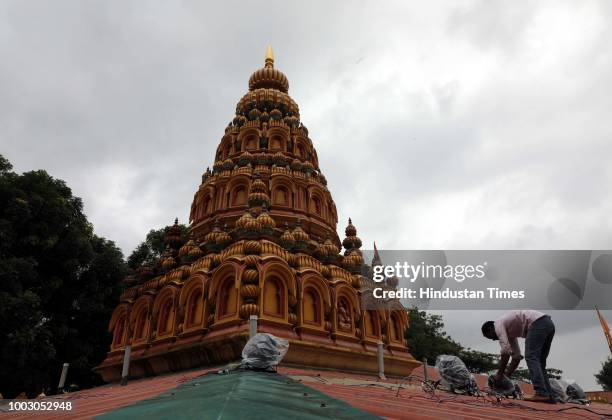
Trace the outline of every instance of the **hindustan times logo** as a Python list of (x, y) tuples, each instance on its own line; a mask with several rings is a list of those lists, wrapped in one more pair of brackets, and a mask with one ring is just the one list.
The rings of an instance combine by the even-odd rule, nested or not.
[(385, 278), (394, 277), (408, 279), (411, 283), (415, 282), (418, 278), (426, 279), (431, 278), (451, 278), (460, 283), (467, 279), (481, 279), (485, 277), (487, 262), (477, 265), (433, 265), (422, 262), (416, 265), (405, 262), (398, 262), (394, 265), (382, 265), (373, 267), (373, 280), (376, 282), (382, 282)]

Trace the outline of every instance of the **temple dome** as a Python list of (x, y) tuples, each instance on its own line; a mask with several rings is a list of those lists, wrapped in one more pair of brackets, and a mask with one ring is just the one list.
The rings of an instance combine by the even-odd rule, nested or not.
[(252, 91), (256, 89), (275, 89), (286, 93), (288, 92), (289, 84), (288, 80), (284, 73), (274, 68), (274, 59), (271, 47), (269, 45), (266, 55), (264, 68), (255, 71), (251, 76), (249, 80), (249, 90)]

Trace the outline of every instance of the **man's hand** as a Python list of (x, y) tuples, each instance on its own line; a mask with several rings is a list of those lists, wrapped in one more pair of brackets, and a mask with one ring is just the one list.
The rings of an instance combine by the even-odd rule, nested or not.
[(506, 370), (506, 368), (510, 359), (510, 355), (508, 354), (501, 354), (499, 367), (497, 372), (494, 376), (495, 381), (498, 382), (502, 380)]
[(504, 375), (502, 373), (498, 372), (494, 374), (493, 379), (496, 384), (498, 384), (502, 382), (503, 378)]
[(517, 368), (519, 364), (523, 357), (519, 355), (518, 357), (514, 356), (513, 357), (509, 366), (506, 371), (506, 376), (511, 377)]

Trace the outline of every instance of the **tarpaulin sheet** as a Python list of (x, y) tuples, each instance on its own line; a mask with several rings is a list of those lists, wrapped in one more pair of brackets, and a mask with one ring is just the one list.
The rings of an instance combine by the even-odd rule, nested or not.
[(284, 419), (290, 418), (311, 419), (333, 418), (338, 419), (374, 419), (379, 418), (324, 394), (290, 378), (275, 373), (244, 371), (236, 371), (226, 375), (209, 374), (188, 381), (178, 387), (157, 396), (105, 414), (97, 418), (105, 419), (171, 418), (176, 419)]

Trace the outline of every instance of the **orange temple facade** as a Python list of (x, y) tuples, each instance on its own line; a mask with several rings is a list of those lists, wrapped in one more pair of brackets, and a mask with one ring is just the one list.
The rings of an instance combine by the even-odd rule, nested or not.
[(226, 129), (216, 152), (214, 165), (204, 173), (191, 207), (189, 236), (183, 239), (177, 223), (165, 233), (166, 250), (158, 262), (141, 266), (125, 280), (127, 285), (108, 325), (114, 337), (107, 358), (95, 369), (108, 381), (119, 380), (125, 345), (132, 345), (130, 376), (137, 377), (239, 360), (242, 349), (249, 336), (248, 318), (258, 315), (258, 332), (268, 332), (289, 340), (290, 346), (282, 364), (357, 372), (377, 373), (377, 343), (383, 342), (386, 375), (407, 376), (419, 363), (410, 355), (404, 335), (408, 320), (404, 310), (362, 310), (361, 293), (372, 286), (372, 281), (362, 275), (364, 264), (356, 229), (349, 220), (342, 243), (336, 231), (338, 221), (336, 207), (319, 167), (317, 154), (306, 128), (301, 122), (298, 106), (288, 94), (289, 83), (285, 75), (274, 67), (274, 58), (269, 47), (264, 67), (251, 75), (247, 94), (238, 102), (235, 117)]

